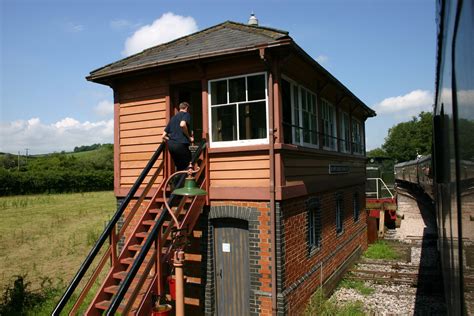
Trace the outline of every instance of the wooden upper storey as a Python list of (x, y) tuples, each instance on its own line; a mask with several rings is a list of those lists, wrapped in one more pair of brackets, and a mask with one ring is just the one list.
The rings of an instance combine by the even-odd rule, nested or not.
[(270, 38), (274, 46), (256, 46), (235, 52), (131, 70), (107, 75), (102, 71), (98, 77), (93, 74), (87, 79), (110, 85), (114, 90), (115, 116), (115, 189), (117, 197), (125, 195), (161, 141), (161, 135), (178, 102), (186, 100), (191, 102), (195, 130), (209, 141), (210, 199), (235, 199), (268, 200), (270, 195), (270, 180), (273, 172), (276, 199), (284, 199), (312, 193), (333, 190), (365, 181), (365, 164), (364, 123), (367, 117), (374, 116), (373, 112), (338, 81), (306, 54), (285, 33), (281, 33), (281, 43), (275, 44), (279, 39)]

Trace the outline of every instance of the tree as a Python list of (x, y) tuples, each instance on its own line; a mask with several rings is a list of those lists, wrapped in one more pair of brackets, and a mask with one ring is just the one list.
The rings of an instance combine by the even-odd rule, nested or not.
[(388, 157), (388, 154), (383, 149), (379, 148), (376, 148), (367, 152), (367, 157), (370, 158), (387, 157)]
[(433, 117), (430, 112), (421, 112), (418, 116), (407, 122), (403, 122), (396, 125), (389, 129), (388, 134), (382, 147), (390, 157), (399, 162), (416, 159), (417, 154), (423, 155), (427, 155), (431, 154)]

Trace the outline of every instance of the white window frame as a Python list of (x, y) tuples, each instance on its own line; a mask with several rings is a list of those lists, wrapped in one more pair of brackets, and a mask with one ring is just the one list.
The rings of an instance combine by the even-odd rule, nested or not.
[[(317, 94), (305, 87), (299, 84), (294, 80), (282, 74), (282, 79), (290, 83), (290, 87), (291, 111), (292, 116), (291, 120), (292, 124), (292, 144), (299, 145), (306, 147), (315, 148), (319, 148), (319, 135), (318, 112), (318, 105)], [(302, 91), (308, 92), (313, 96), (315, 103), (315, 107), (314, 120), (313, 122), (315, 127), (314, 129), (316, 132), (315, 140), (315, 144), (311, 143), (304, 142), (303, 133), (304, 130), (303, 125), (303, 118), (302, 95)], [(298, 104), (295, 104), (294, 88), (296, 87), (298, 94)], [(298, 123), (294, 113), (297, 112), (298, 118)], [(297, 141), (297, 132), (299, 135), (299, 141)]]
[[(335, 108), (333, 104), (327, 100), (321, 97), (321, 116), (323, 124), (323, 149), (333, 151), (337, 151), (337, 144), (336, 123), (336, 113)], [(332, 146), (326, 146), (324, 138), (328, 135), (329, 144), (333, 143)], [(329, 135), (325, 129), (327, 121), (330, 124), (329, 129), (330, 133)]]
[[(208, 81), (208, 118), (210, 145), (211, 148), (218, 148), (242, 146), (269, 144), (268, 129), (269, 131), (268, 94), (268, 79), (267, 72), (259, 72), (255, 73), (251, 73), (228, 77), (217, 78)], [(265, 79), (265, 99), (266, 121), (266, 129), (265, 138), (243, 140), (225, 141), (214, 141), (213, 138), (212, 113), (212, 108), (216, 107), (225, 106), (232, 104), (236, 104), (237, 132), (237, 137), (239, 137), (239, 103), (246, 103), (261, 102), (264, 100), (256, 100), (240, 102), (229, 102), (229, 80), (238, 78), (254, 76), (256, 75), (264, 75)], [(225, 104), (211, 105), (212, 93), (211, 86), (212, 82), (220, 81), (227, 80), (227, 103)], [(246, 84), (245, 92), (246, 94), (246, 99), (248, 99), (248, 93), (247, 80), (245, 80)]]
[[(350, 153), (351, 144), (351, 140), (350, 138), (351, 134), (350, 127), (350, 118), (349, 114), (341, 110), (340, 111), (340, 116), (339, 114), (340, 120), (340, 135), (341, 143), (340, 141), (341, 146), (340, 151), (344, 153)], [(344, 148), (347, 147), (343, 145), (347, 144), (348, 149)], [(346, 123), (345, 118), (348, 118)], [(346, 135), (346, 129), (347, 131), (347, 138)], [(347, 126), (346, 125), (347, 122)]]

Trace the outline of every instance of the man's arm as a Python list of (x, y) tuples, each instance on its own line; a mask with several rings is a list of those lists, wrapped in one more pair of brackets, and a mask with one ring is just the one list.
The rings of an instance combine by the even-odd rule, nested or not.
[(188, 128), (188, 124), (187, 123), (185, 120), (183, 120), (180, 122), (180, 126), (184, 134), (190, 141), (190, 142), (194, 142), (194, 138), (190, 135)]
[(164, 131), (162, 137), (162, 141), (165, 142), (169, 140), (169, 137), (166, 135), (168, 135), (166, 131)]

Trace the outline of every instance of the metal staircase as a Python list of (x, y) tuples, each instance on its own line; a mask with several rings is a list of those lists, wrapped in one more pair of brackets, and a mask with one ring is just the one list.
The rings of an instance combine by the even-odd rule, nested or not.
[[(207, 196), (184, 197), (180, 200), (172, 194), (167, 198), (168, 204), (173, 205), (172, 210), (179, 220), (179, 228), (174, 223), (164, 207), (163, 191), (168, 189), (163, 186), (170, 174), (165, 145), (161, 144), (148, 163), (87, 257), (54, 310), (53, 315), (64, 314), (65, 306), (70, 315), (82, 314), (91, 315), (113, 315), (117, 313), (124, 315), (150, 315), (156, 298), (170, 296), (165, 290), (165, 282), (168, 275), (168, 265), (178, 243), (183, 242), (174, 238), (176, 230), (183, 231), (185, 236), (192, 233), (203, 207), (207, 201)], [(207, 157), (206, 144), (203, 140), (193, 155), (192, 162), (200, 168), (195, 177), (200, 188), (207, 190)], [(119, 220), (124, 213), (128, 213), (119, 229)], [(184, 180), (184, 175), (178, 181), (179, 186)], [(123, 246), (119, 247), (119, 240), (124, 240)], [(161, 175), (162, 181), (157, 183)], [(100, 253), (102, 258), (97, 259)], [(105, 246), (108, 239), (109, 245)]]

